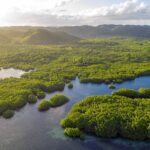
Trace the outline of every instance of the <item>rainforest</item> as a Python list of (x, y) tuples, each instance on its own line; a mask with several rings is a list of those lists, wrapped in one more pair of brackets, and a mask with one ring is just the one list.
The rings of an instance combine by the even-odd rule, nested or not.
[[(150, 76), (150, 41), (145, 38), (120, 37), (86, 38), (82, 38), (72, 37), (73, 41), (66, 43), (62, 42), (58, 43), (39, 43), (33, 38), (43, 35), (47, 31), (40, 29), (30, 35), (34, 36), (30, 39), (29, 35), (21, 40), (16, 38), (13, 42), (0, 44), (0, 64), (1, 70), (12, 68), (20, 70), (24, 72), (20, 77), (13, 77), (0, 79), (0, 116), (11, 121), (15, 115), (19, 114), (22, 108), (26, 105), (37, 105), (34, 103), (40, 103), (36, 108), (41, 113), (48, 113), (42, 111), (49, 110), (57, 110), (72, 99), (62, 94), (54, 94), (48, 102), (46, 95), (57, 92), (61, 93), (66, 88), (70, 91), (74, 90), (74, 84), (71, 82), (78, 78), (80, 84), (86, 85), (91, 84), (98, 85), (105, 84), (112, 93), (109, 93), (102, 96), (94, 96), (85, 97), (68, 109), (66, 116), (61, 117), (59, 124), (64, 130), (64, 134), (74, 139), (79, 138), (83, 140), (86, 138), (86, 134), (94, 135), (103, 138), (108, 138), (121, 137), (132, 140), (149, 140), (150, 138), (150, 89), (142, 87), (138, 90), (134, 90), (129, 87), (127, 88), (118, 89), (116, 85), (120, 85), (127, 81), (134, 81), (135, 78)], [(45, 35), (50, 37), (50, 32)], [(27, 40), (29, 42), (23, 42)], [(70, 35), (68, 39), (70, 40)]]

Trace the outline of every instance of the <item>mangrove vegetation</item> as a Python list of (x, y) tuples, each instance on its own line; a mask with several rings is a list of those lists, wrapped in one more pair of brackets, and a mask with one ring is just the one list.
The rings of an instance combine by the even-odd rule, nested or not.
[[(89, 82), (96, 83), (108, 83), (106, 84), (120, 83), (126, 80), (132, 80), (137, 77), (141, 76), (150, 75), (150, 44), (149, 40), (144, 40), (120, 38), (114, 37), (116, 38), (107, 38), (85, 39), (80, 42), (72, 43), (74, 44), (44, 45), (8, 44), (9, 43), (0, 45), (0, 67), (7, 68), (11, 68), (11, 67), (19, 69), (26, 71), (33, 70), (29, 73), (25, 74), (20, 78), (16, 78), (0, 79), (0, 115), (2, 116), (5, 111), (10, 110), (14, 110), (14, 111), (19, 109), (28, 103), (35, 103), (39, 99), (43, 99), (46, 93), (63, 90), (66, 83), (70, 83), (70, 81), (74, 79), (78, 76), (81, 82), (85, 83)], [(146, 95), (146, 92), (141, 91), (141, 94)], [(73, 87), (70, 84), (69, 87)]]
[(53, 96), (52, 96), (49, 101), (48, 101), (44, 99), (39, 103), (38, 108), (39, 111), (45, 111), (49, 109), (51, 107), (57, 107), (63, 105), (69, 101), (69, 98), (65, 96), (62, 94), (57, 94)]
[(48, 101), (47, 100), (43, 100), (39, 103), (38, 108), (38, 110), (41, 111), (45, 111), (49, 109), (50, 107), (50, 105)]
[(51, 107), (57, 107), (62, 105), (68, 102), (69, 100), (70, 99), (62, 94), (57, 94), (55, 95), (54, 96), (50, 98), (49, 103)]
[[(122, 137), (134, 140), (150, 140), (150, 99), (148, 98), (134, 98), (131, 96), (131, 92), (134, 96), (133, 92), (129, 90), (129, 95), (126, 96), (128, 97), (115, 95), (111, 96), (90, 96), (75, 104), (73, 106), (65, 118), (61, 121), (61, 125), (64, 129), (65, 134), (68, 136), (72, 137), (74, 136), (78, 137), (81, 135), (78, 133), (86, 133), (95, 135), (95, 136), (107, 138)], [(125, 94), (126, 93), (128, 92), (124, 90)], [(132, 97), (132, 98), (129, 98), (129, 96)]]

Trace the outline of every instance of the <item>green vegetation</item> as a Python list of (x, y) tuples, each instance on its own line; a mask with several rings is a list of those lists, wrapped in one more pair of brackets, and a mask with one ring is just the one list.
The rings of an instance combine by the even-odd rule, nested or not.
[(109, 89), (115, 89), (116, 88), (115, 85), (111, 84), (109, 85)]
[(51, 107), (57, 107), (62, 105), (68, 102), (69, 100), (67, 97), (61, 94), (57, 94), (55, 95), (52, 97), (51, 97), (49, 101), (45, 100), (45, 99), (40, 102), (38, 106), (38, 110), (41, 111), (45, 111), (49, 109)]
[(150, 88), (140, 88), (138, 91), (126, 88), (123, 88), (112, 92), (112, 95), (116, 95), (123, 96), (131, 98), (150, 98)]
[[(0, 116), (7, 118), (12, 118), (16, 111), (28, 103), (35, 103), (39, 99), (43, 99), (46, 93), (63, 90), (66, 83), (69, 83), (67, 88), (73, 88), (73, 86), (70, 82), (77, 77), (79, 78), (80, 82), (86, 83), (90, 82), (95, 83), (107, 83), (111, 89), (115, 88), (114, 83), (120, 83), (127, 80), (132, 80), (136, 77), (150, 75), (150, 41), (146, 39), (136, 39), (115, 37), (113, 38), (106, 38), (84, 39), (79, 42), (79, 38), (62, 32), (51, 32), (44, 29), (35, 29), (26, 27), (22, 28), (0, 28), (0, 67), (9, 68), (11, 67), (27, 71), (32, 70), (34, 71), (23, 75), (22, 78), (12, 78), (0, 80)], [(66, 117), (61, 121), (61, 125), (64, 129), (65, 135), (75, 138), (84, 138), (84, 133), (89, 133), (101, 137), (115, 137), (119, 136), (135, 140), (150, 140), (150, 89), (146, 88), (141, 88), (137, 91), (130, 89), (120, 89), (113, 92), (111, 96), (92, 96), (88, 97), (74, 105)], [(56, 107), (68, 102), (69, 99), (63, 95), (54, 95), (49, 101), (42, 100), (38, 106), (38, 111), (45, 111), (52, 107)], [(124, 26), (109, 26), (111, 31), (106, 32), (103, 34), (114, 33), (111, 35), (120, 35), (124, 30)], [(100, 30), (101, 27), (94, 27), (90, 33), (86, 32), (78, 32), (78, 34), (86, 34), (85, 37), (91, 34), (95, 37), (99, 37), (94, 34), (98, 34), (101, 32), (94, 32)], [(137, 35), (145, 36), (147, 37), (150, 35), (143, 33), (142, 35), (140, 29)], [(129, 33), (131, 37), (136, 32), (124, 32), (124, 36)], [(51, 43), (58, 45), (47, 45)]]
[(12, 110), (8, 110), (4, 111), (2, 115), (4, 118), (8, 119), (14, 116), (14, 111)]
[(39, 92), (38, 90), (36, 94), (39, 99), (43, 99), (45, 96), (45, 92), (41, 91), (40, 89)]
[(107, 137), (105, 138), (117, 137), (118, 135), (122, 137), (127, 138), (134, 140), (141, 140), (150, 139), (150, 131), (149, 133), (150, 125), (150, 99), (143, 99), (139, 98), (133, 99), (122, 96), (90, 96), (75, 104), (70, 111), (66, 117), (61, 122), (61, 126), (67, 131), (67, 135), (72, 137), (72, 134), (74, 135), (75, 134), (68, 132), (68, 128), (74, 128), (81, 132), (90, 133), (99, 137)]
[(73, 138), (77, 138), (84, 139), (84, 135), (83, 132), (82, 132), (77, 128), (67, 128), (64, 130), (64, 134), (68, 136)]
[(143, 98), (150, 98), (150, 88), (141, 88), (137, 91), (139, 92), (139, 96)]
[(19, 27), (17, 28), (9, 27), (11, 28), (7, 28), (3, 27), (5, 28), (0, 28), (0, 44), (22, 44), (39, 45), (56, 44), (65, 43), (69, 43), (76, 42), (80, 40), (81, 39), (77, 37), (66, 33), (61, 31), (48, 31), (47, 29), (41, 28), (23, 28), (23, 27), (19, 29)]
[(27, 99), (28, 103), (31, 103), (32, 104), (37, 102), (37, 100), (36, 96), (32, 95), (29, 95), (28, 97), (28, 101)]
[(69, 101), (68, 97), (65, 96), (61, 94), (58, 94), (54, 95), (54, 96), (50, 98), (49, 103), (51, 107), (55, 107), (60, 106), (68, 102)]
[(72, 89), (73, 88), (73, 84), (71, 83), (69, 83), (68, 86), (69, 89)]
[[(124, 25), (102, 25), (98, 26), (94, 26), (96, 27), (90, 26), (85, 26), (59, 27), (1, 27), (0, 30), (0, 44), (41, 44), (39, 45), (47, 44), (51, 44), (70, 43), (74, 42), (79, 41), (79, 37), (80, 37), (84, 39), (88, 38), (103, 37), (114, 37), (119, 36), (120, 40), (122, 37), (126, 37), (143, 38), (150, 38), (150, 27), (148, 26), (144, 26)], [(93, 42), (100, 44), (96, 41), (98, 40), (87, 40)]]
[[(69, 82), (73, 79), (78, 76), (81, 82), (88, 83), (86, 82), (99, 83), (105, 83), (109, 84), (114, 83), (118, 83), (122, 82), (126, 80), (131, 80), (139, 76), (150, 75), (150, 41), (146, 40), (141, 40), (117, 38), (97, 38), (95, 39), (91, 39), (83, 40), (77, 43), (61, 45), (45, 45), (7, 44), (9, 43), (0, 45), (0, 67), (8, 68), (11, 67), (27, 71), (32, 69), (33, 71), (29, 73), (23, 75), (21, 79), (13, 78), (5, 79), (0, 81), (0, 116), (5, 111), (9, 109), (15, 110), (22, 107), (27, 103), (30, 102), (29, 95), (33, 95), (40, 99), (44, 98), (45, 94), (43, 93), (48, 93), (56, 91), (60, 91), (64, 89), (65, 84)], [(7, 30), (3, 31), (3, 35), (7, 36), (8, 38), (17, 37), (16, 41), (21, 40), (20, 37), (27, 31), (26, 27), (23, 32), (22, 29), (18, 29), (19, 33), (15, 30), (10, 34)], [(2, 28), (0, 31), (2, 34)]]
[[(68, 83), (68, 88), (74, 87), (69, 83), (77, 77), (79, 78), (80, 82), (86, 83), (90, 82), (95, 83), (102, 83), (111, 84), (108, 88), (115, 88), (111, 86), (115, 83), (120, 83), (127, 80), (132, 80), (136, 77), (150, 75), (150, 41), (145, 39), (143, 40), (116, 37), (112, 38), (107, 38), (85, 39), (79, 42), (70, 44), (59, 44), (61, 43), (78, 41), (80, 39), (61, 32), (54, 33), (39, 29), (30, 29), (26, 28), (14, 29), (0, 29), (0, 67), (9, 68), (11, 67), (28, 71), (32, 69), (33, 71), (22, 76), (22, 78), (12, 78), (0, 80), (0, 116), (7, 118), (14, 116), (14, 112), (28, 103), (35, 103), (39, 99), (43, 99), (46, 93), (63, 90), (66, 83)], [(66, 118), (61, 121), (61, 125), (65, 130), (65, 135), (72, 137), (78, 137), (83, 138), (84, 133), (90, 133), (102, 137), (114, 137), (119, 136), (135, 140), (142, 140), (146, 139), (150, 140), (150, 89), (142, 88), (137, 91), (130, 89), (121, 89), (113, 92), (111, 96), (94, 96), (88, 97), (73, 106)], [(38, 111), (43, 111), (47, 110), (51, 107), (56, 107), (68, 102), (68, 98), (61, 94), (53, 96), (49, 101), (42, 100), (38, 106)], [(60, 43), (56, 45), (45, 45), (51, 43)]]
[(45, 111), (49, 109), (50, 107), (50, 105), (48, 101), (44, 100), (43, 100), (39, 103), (38, 108), (38, 110), (41, 111)]
[(123, 88), (116, 91), (113, 91), (112, 94), (113, 95), (125, 96), (131, 98), (138, 98), (139, 96), (139, 95), (138, 91), (133, 90), (131, 89)]

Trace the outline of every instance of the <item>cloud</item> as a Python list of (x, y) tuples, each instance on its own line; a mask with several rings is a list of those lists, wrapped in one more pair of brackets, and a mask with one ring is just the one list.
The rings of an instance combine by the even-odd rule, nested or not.
[[(41, 12), (34, 13), (30, 12), (22, 13), (20, 9), (16, 10), (12, 13), (11, 13), (10, 17), (5, 20), (6, 23), (10, 25), (25, 25), (42, 26), (55, 26), (70, 25), (74, 24), (79, 21), (81, 20), (75, 17), (76, 16), (62, 15), (55, 14), (50, 10), (45, 10), (45, 11), (41, 13)], [(65, 11), (66, 10), (61, 11), (63, 14)], [(79, 23), (80, 25), (80, 22)]]
[(57, 7), (62, 7), (62, 6), (75, 1), (77, 0), (1, 0), (0, 3), (0, 13), (4, 12), (5, 13), (9, 13), (15, 9), (19, 9), (23, 12), (32, 12), (36, 13), (36, 12), (48, 9), (50, 10), (51, 9), (55, 9)]
[(68, 3), (76, 1), (77, 0), (57, 0), (56, 5), (54, 6), (59, 7), (60, 7), (67, 4)]
[[(102, 6), (98, 8), (83, 10), (81, 10), (77, 12), (69, 12), (61, 7), (67, 4), (79, 0), (57, 0), (57, 3), (55, 0), (55, 5), (53, 4), (54, 8), (43, 7), (38, 11), (24, 11), (20, 8), (13, 10), (8, 17), (5, 18), (5, 23), (12, 25), (31, 25), (50, 26), (54, 26), (75, 25), (82, 25), (86, 24), (90, 25), (107, 24), (150, 24), (150, 5), (146, 4), (143, 2), (136, 0), (127, 0), (124, 2), (117, 4), (113, 4), (109, 6)], [(55, 9), (58, 8), (60, 9)]]
[(145, 18), (150, 19), (150, 6), (145, 4), (146, 3), (140, 2), (137, 0), (128, 0), (123, 3), (117, 4), (115, 4), (110, 6), (106, 6), (94, 9), (90, 9), (85, 11), (82, 11), (77, 14), (76, 15), (88, 17), (109, 17), (113, 19), (115, 16), (116, 20), (117, 18), (119, 19), (123, 19), (126, 15), (127, 19), (132, 19), (133, 15), (135, 18), (139, 18), (140, 16), (144, 17), (142, 16), (146, 15)]
[(150, 5), (147, 5), (143, 2), (141, 2), (137, 0), (126, 0), (125, 2), (117, 4), (114, 4), (110, 6), (103, 6), (98, 8), (85, 10), (86, 11), (80, 11), (80, 12), (76, 14), (72, 14), (72, 16), (77, 16), (83, 19), (92, 24), (98, 24), (109, 23), (129, 24), (133, 23), (136, 24), (149, 24), (150, 20)]

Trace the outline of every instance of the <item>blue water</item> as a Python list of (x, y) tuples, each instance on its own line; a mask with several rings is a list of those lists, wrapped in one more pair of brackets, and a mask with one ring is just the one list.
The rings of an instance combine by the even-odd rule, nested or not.
[[(67, 104), (57, 108), (51, 108), (49, 111), (41, 113), (42, 112), (38, 112), (37, 107), (38, 103), (34, 105), (27, 105), (22, 109), (18, 113), (17, 111), (15, 115), (12, 119), (6, 120), (0, 117), (0, 150), (150, 150), (150, 142), (145, 142), (139, 141), (135, 142), (124, 139), (119, 138), (115, 139), (106, 139), (89, 136), (83, 142), (78, 139), (71, 139), (64, 136), (63, 131), (59, 124), (60, 120), (66, 115), (70, 108), (73, 104), (87, 96), (92, 95), (98, 95), (111, 94), (112, 90), (108, 88), (108, 85), (102, 84), (80, 84), (78, 78), (71, 82), (73, 83), (74, 87), (73, 89), (68, 89), (67, 85), (65, 88), (61, 93), (62, 93), (70, 98), (70, 100)], [(141, 87), (150, 87), (150, 77), (139, 77), (132, 81), (127, 81), (121, 84), (115, 84), (116, 89), (123, 88), (131, 88), (136, 90)], [(53, 95), (61, 92), (57, 92), (45, 95), (47, 100)]]

